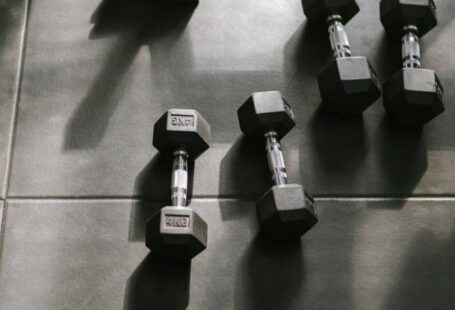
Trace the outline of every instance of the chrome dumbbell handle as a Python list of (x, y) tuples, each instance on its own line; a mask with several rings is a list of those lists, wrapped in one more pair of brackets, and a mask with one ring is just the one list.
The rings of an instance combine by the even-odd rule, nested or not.
[(282, 152), (280, 143), (277, 138), (277, 132), (271, 131), (264, 135), (265, 140), (266, 144), (266, 149), (269, 168), (272, 175), (272, 178), (275, 185), (282, 185), (287, 184), (287, 176), (286, 169)]
[(171, 193), (172, 206), (179, 207), (185, 207), (187, 203), (188, 172), (188, 153), (185, 151), (177, 151), (173, 153), (174, 158), (172, 170)]
[(403, 68), (420, 68), (421, 64), (420, 47), (418, 33), (418, 28), (415, 26), (406, 26), (403, 28), (402, 45), (402, 52)]
[(329, 37), (332, 50), (335, 58), (343, 58), (351, 56), (351, 50), (347, 34), (344, 27), (341, 15), (332, 15), (327, 18)]

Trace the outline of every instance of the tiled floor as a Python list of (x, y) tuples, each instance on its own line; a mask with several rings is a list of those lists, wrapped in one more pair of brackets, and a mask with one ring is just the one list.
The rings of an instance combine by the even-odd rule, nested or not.
[[(455, 121), (454, 99), (455, 1), (438, 0), (439, 26), (422, 39), (423, 64), (436, 70), (445, 87), (447, 111), (419, 132), (395, 127), (386, 119), (380, 100), (359, 119), (340, 119), (321, 110), (315, 77), (330, 59), (327, 36), (308, 29), (299, 0), (202, 0), (195, 10), (155, 7), (145, 0), (9, 0), (0, 5), (0, 153), (0, 176), (5, 209), (1, 203), (0, 309), (184, 309), (373, 309), (455, 309), (455, 257)], [(209, 247), (188, 266), (166, 267), (149, 257), (143, 241), (145, 220), (169, 197), (169, 163), (152, 148), (152, 125), (165, 110), (172, 107), (197, 108), (212, 125), (213, 139), (211, 147), (195, 164), (191, 203), (209, 223)], [(241, 136), (235, 111), (252, 91), (280, 89), (295, 111), (298, 125), (283, 141), (290, 180), (303, 183), (317, 198), (321, 223), (302, 239), (302, 243), (294, 246), (271, 244), (257, 236), (253, 201), (270, 186), (262, 146), (248, 144)], [(378, 18), (378, 1), (358, 0), (362, 10), (347, 26), (354, 54), (369, 56), (382, 81), (400, 67), (400, 46), (387, 39)]]
[(188, 302), (191, 309), (452, 309), (455, 302), (455, 264), (455, 201), (397, 203), (390, 201), (320, 201), (319, 208), (322, 222), (305, 237), (302, 244), (289, 246), (271, 243), (257, 236), (256, 218), (253, 204), (244, 202), (207, 200), (193, 200), (193, 207), (210, 225), (208, 249), (195, 259), (190, 266), (171, 267), (162, 265), (149, 256), (143, 245), (145, 217), (159, 206), (119, 200), (43, 201), (29, 200), (8, 202), (0, 277), (0, 297), (2, 309), (182, 309)]

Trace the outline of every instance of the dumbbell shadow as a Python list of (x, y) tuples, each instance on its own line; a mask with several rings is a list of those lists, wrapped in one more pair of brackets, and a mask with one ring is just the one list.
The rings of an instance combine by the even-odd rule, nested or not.
[[(255, 139), (250, 139), (242, 135), (232, 146), (222, 160), (220, 164), (220, 176), (219, 193), (231, 192), (235, 193), (235, 197), (255, 201), (270, 187), (270, 177), (266, 160), (263, 141)], [(221, 215), (223, 220), (232, 220), (244, 216), (245, 214), (239, 213), (237, 208), (230, 208), (230, 203), (225, 203), (222, 198), (220, 201)]]
[(162, 309), (171, 310), (182, 310), (187, 308), (189, 301), (189, 292), (190, 278), (191, 262), (175, 264), (172, 264), (156, 258), (149, 254), (145, 258), (132, 274), (127, 282), (123, 310), (140, 310), (151, 309), (158, 310)]
[(103, 0), (91, 16), (91, 21), (94, 25), (88, 37), (93, 40), (100, 39), (115, 35), (117, 39), (107, 54), (99, 72), (84, 98), (79, 104), (66, 127), (64, 149), (68, 150), (75, 149), (88, 149), (97, 147), (102, 140), (108, 128), (109, 122), (117, 107), (121, 103), (117, 92), (121, 90), (124, 76), (136, 58), (141, 46), (161, 41), (170, 38), (177, 38), (185, 28), (197, 4), (193, 3), (158, 3), (154, 1), (142, 0)]
[(313, 79), (328, 63), (331, 58), (331, 54), (328, 48), (328, 41), (326, 37), (320, 35), (319, 31), (316, 27), (307, 23), (300, 26), (294, 33), (285, 45), (285, 57), (284, 61), (286, 74), (291, 78), (287, 83), (288, 85), (294, 81), (292, 79), (300, 79), (304, 78)]
[[(379, 153), (380, 171), (384, 174), (379, 177), (386, 183), (381, 187), (386, 189), (393, 196), (411, 196), (416, 188), (428, 167), (427, 149), (425, 141), (421, 131), (414, 128), (405, 128), (393, 122), (386, 114), (382, 119), (378, 131), (377, 138), (375, 139)], [(400, 206), (406, 202), (404, 199)]]
[(90, 20), (94, 25), (90, 33), (90, 38), (95, 39), (102, 38), (114, 34), (122, 33), (130, 31), (139, 32), (144, 40), (142, 43), (146, 43), (148, 39), (155, 39), (159, 37), (164, 37), (174, 31), (179, 32), (183, 30), (188, 22), (197, 6), (197, 2), (192, 1), (180, 2), (177, 4), (173, 1), (128, 0), (103, 0), (92, 15)]
[(368, 144), (366, 140), (363, 117), (359, 115), (341, 119), (336, 115), (326, 111), (325, 107), (321, 105), (313, 115), (310, 121), (310, 134), (314, 152), (315, 165), (331, 180), (337, 182), (336, 187), (339, 181), (339, 177), (342, 176), (342, 183), (349, 189), (351, 184), (345, 184), (351, 180), (355, 180), (357, 172), (364, 162), (368, 151)]
[[(402, 67), (401, 57), (399, 57), (401, 50), (401, 42), (392, 39), (384, 32), (379, 41), (379, 42), (375, 58), (377, 62), (376, 63), (376, 67), (379, 75), (385, 79), (389, 77), (396, 71)], [(382, 99), (381, 102), (382, 105)]]
[(299, 293), (305, 285), (305, 267), (302, 252), (302, 246), (300, 242), (296, 244), (292, 243), (272, 242), (267, 238), (260, 234), (258, 234), (246, 250), (240, 262), (240, 265), (237, 271), (234, 296), (234, 309), (243, 309), (259, 310), (268, 309), (288, 309), (293, 303), (293, 299), (299, 296)]

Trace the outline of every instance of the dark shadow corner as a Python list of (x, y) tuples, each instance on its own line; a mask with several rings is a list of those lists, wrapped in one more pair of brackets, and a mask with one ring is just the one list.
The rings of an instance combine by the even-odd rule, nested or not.
[(262, 310), (267, 309), (288, 309), (296, 298), (301, 298), (302, 287), (305, 286), (305, 267), (302, 252), (302, 244), (300, 241), (296, 243), (275, 243), (260, 234), (258, 234), (249, 246), (243, 256), (237, 271), (234, 296), (234, 309), (241, 309)]
[(383, 309), (452, 309), (455, 304), (455, 296), (453, 293), (455, 289), (455, 281), (453, 280), (455, 275), (455, 265), (451, 262), (455, 261), (455, 234), (442, 237), (442, 235), (428, 229), (424, 229), (416, 233), (414, 238), (407, 248), (402, 249), (402, 260), (401, 267), (394, 276), (393, 286), (389, 289), (390, 293), (384, 301)]
[(183, 264), (172, 264), (164, 261), (149, 254), (145, 258), (128, 279), (126, 287), (124, 306), (124, 310), (147, 310), (151, 309), (158, 310), (162, 309), (171, 310), (183, 310), (187, 308), (189, 301), (190, 278), (191, 262)]
[[(385, 187), (390, 189), (392, 195), (397, 196), (408, 196), (412, 195), (414, 190), (419, 183), (428, 166), (427, 149), (425, 141), (423, 137), (421, 128), (407, 128), (398, 125), (385, 114), (378, 128), (378, 133), (375, 142), (377, 144), (376, 148), (380, 153), (378, 157), (379, 159), (380, 170), (384, 174), (379, 177), (386, 183)], [(401, 201), (404, 205), (405, 200)]]
[[(147, 165), (143, 169), (136, 178), (135, 185), (135, 196), (139, 199), (133, 203), (131, 210), (129, 236), (129, 241), (145, 241), (145, 230), (147, 221), (151, 218), (153, 214), (166, 205), (170, 205), (171, 191), (171, 181), (172, 157), (157, 153)], [(188, 203), (190, 205), (193, 191), (194, 162), (190, 161), (188, 164)]]
[(93, 26), (89, 34), (89, 39), (99, 39), (118, 34), (132, 31), (137, 32), (151, 23), (151, 16), (155, 10), (152, 5), (152, 1), (140, 0), (102, 0), (90, 18), (90, 22)]
[(313, 79), (322, 71), (324, 67), (331, 60), (331, 53), (327, 31), (322, 31), (317, 26), (307, 23), (301, 25), (294, 33), (285, 45), (284, 52), (284, 62), (286, 75), (293, 79), (305, 77)]
[(17, 18), (14, 11), (20, 9), (17, 8), (18, 4), (13, 4), (15, 5), (4, 3), (6, 4), (0, 5), (0, 55), (2, 55), (4, 49), (8, 47), (7, 42), (8, 44), (8, 39), (13, 29), (15, 29), (15, 24), (17, 24)]
[(401, 40), (392, 38), (386, 34), (385, 30), (379, 40), (377, 51), (375, 57), (377, 61), (373, 66), (377, 72), (378, 75), (384, 83), (385, 79), (386, 80), (396, 72), (402, 68), (401, 47)]
[(355, 174), (364, 163), (368, 149), (368, 145), (365, 134), (364, 123), (362, 115), (349, 117), (341, 117), (329, 111), (321, 104), (311, 118), (309, 124), (309, 134), (313, 145), (312, 150), (316, 153), (311, 157), (318, 161), (317, 166), (324, 170), (324, 174), (333, 175), (340, 175), (338, 174), (348, 175), (354, 179)]
[[(268, 170), (268, 166), (265, 151), (265, 147), (263, 141), (259, 139), (249, 139), (242, 135), (232, 146), (222, 160), (220, 164), (220, 180), (218, 193), (229, 193), (237, 198), (256, 200), (272, 185), (271, 178)], [(244, 216), (246, 214), (239, 214), (238, 209), (228, 207), (233, 204), (226, 203), (220, 200), (221, 215), (223, 220), (230, 220)]]
[(169, 31), (177, 29), (181, 30), (186, 26), (198, 4), (197, 2), (191, 1), (180, 2), (170, 1), (146, 0), (103, 0), (94, 12), (90, 18), (90, 22), (94, 25), (89, 36), (92, 39), (97, 39), (119, 33), (131, 31), (140, 32), (145, 41), (149, 36), (158, 37), (165, 34)]

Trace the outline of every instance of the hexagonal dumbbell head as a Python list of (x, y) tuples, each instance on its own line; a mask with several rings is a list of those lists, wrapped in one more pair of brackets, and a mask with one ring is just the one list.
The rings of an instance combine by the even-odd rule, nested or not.
[(436, 7), (433, 0), (381, 0), (380, 5), (380, 20), (388, 34), (397, 37), (401, 36), (403, 27), (405, 26), (412, 25), (417, 27), (419, 32), (419, 36), (423, 36), (425, 34), (437, 25)]
[(160, 256), (170, 261), (184, 261), (189, 260), (205, 249), (207, 242), (207, 224), (198, 214), (189, 208), (185, 207), (164, 207), (153, 216), (147, 223), (146, 236), (146, 244), (152, 253)]
[(445, 110), (443, 92), (443, 88), (437, 76), (433, 70), (414, 68), (403, 68), (384, 83), (383, 87), (384, 91), (383, 98), (385, 109), (395, 120), (404, 125), (413, 126), (421, 126), (440, 114)]
[(276, 185), (264, 194), (256, 204), (258, 219), (262, 230), (275, 239), (280, 240), (291, 240), (299, 238), (319, 221), (314, 206), (314, 200), (306, 193), (301, 185), (293, 184), (286, 185)]
[(248, 136), (263, 136), (266, 132), (275, 131), (278, 135), (280, 139), (286, 135), (295, 125), (294, 116), (291, 108), (283, 98), (280, 92), (276, 91), (269, 91), (267, 92), (257, 92), (252, 94), (247, 100), (238, 110), (238, 115), (241, 131)]
[(319, 74), (318, 79), (319, 88), (324, 104), (328, 106), (334, 111), (340, 114), (360, 114), (380, 97), (380, 87), (376, 75), (369, 62), (365, 57), (348, 57), (344, 58), (336, 58), (323, 72)]
[(304, 8), (304, 13), (310, 22), (322, 25), (326, 23), (327, 18), (331, 15), (340, 15), (342, 18), (345, 24), (354, 16), (359, 12), (359, 8), (355, 0), (302, 0), (303, 10)]
[(188, 109), (170, 109), (155, 123), (153, 135), (153, 144), (160, 152), (167, 153), (172, 153), (178, 150), (185, 150), (188, 154), (190, 158), (195, 159), (208, 149), (210, 141), (210, 135), (211, 131), (210, 126), (208, 123), (197, 111)]

